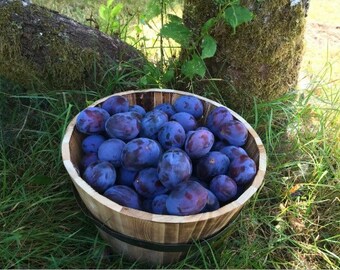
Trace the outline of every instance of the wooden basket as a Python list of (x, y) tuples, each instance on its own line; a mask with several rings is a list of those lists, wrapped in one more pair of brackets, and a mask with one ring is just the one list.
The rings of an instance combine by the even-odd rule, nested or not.
[[(238, 114), (229, 109), (234, 118), (244, 123), (249, 132), (248, 139), (244, 147), (248, 154), (256, 163), (258, 170), (254, 180), (239, 198), (215, 211), (195, 215), (185, 216), (158, 215), (121, 206), (98, 193), (82, 179), (79, 173), (79, 166), (82, 155), (81, 144), (83, 136), (76, 130), (75, 125), (77, 116), (75, 116), (68, 126), (62, 142), (62, 156), (64, 164), (81, 199), (93, 216), (105, 226), (120, 236), (126, 236), (129, 240), (134, 239), (136, 244), (118, 238), (104, 230), (99, 228), (102, 236), (112, 247), (115, 252), (119, 252), (134, 260), (140, 260), (155, 264), (167, 264), (177, 262), (187, 252), (162, 249), (163, 244), (167, 247), (208, 238), (225, 228), (262, 184), (266, 169), (266, 156), (265, 149), (260, 138), (253, 128)], [(200, 99), (204, 105), (204, 115), (201, 123), (205, 123), (205, 118), (211, 110), (222, 105), (211, 100), (187, 92), (165, 89), (149, 89), (134, 91), (122, 92), (114, 94), (125, 96), (131, 104), (137, 104), (143, 106), (146, 110), (150, 110), (155, 106), (164, 102), (173, 103), (180, 95), (192, 95)], [(95, 102), (89, 107), (99, 106), (111, 95)]]

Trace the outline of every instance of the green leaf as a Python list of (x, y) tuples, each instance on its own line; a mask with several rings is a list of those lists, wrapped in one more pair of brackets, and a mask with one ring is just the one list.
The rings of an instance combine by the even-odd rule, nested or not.
[(181, 18), (176, 15), (172, 14), (169, 14), (167, 15), (170, 21), (171, 22), (175, 23), (182, 24), (183, 22), (182, 18)]
[(192, 59), (189, 61), (183, 64), (181, 71), (182, 71), (182, 74), (191, 79), (195, 76), (193, 75), (198, 75), (203, 78), (205, 74), (206, 71), (206, 67), (204, 62), (198, 55), (194, 54)]
[(41, 185), (47, 185), (52, 183), (53, 182), (52, 178), (48, 177), (49, 176), (40, 175), (36, 175), (31, 178), (31, 182), (34, 184)]
[(169, 69), (164, 73), (163, 78), (162, 77), (164, 83), (168, 83), (173, 80), (175, 76), (175, 72), (173, 68), (172, 68), (170, 69)]
[(253, 13), (248, 9), (244, 7), (236, 5), (233, 5), (225, 9), (225, 21), (234, 29), (234, 33), (236, 28), (236, 27), (244, 23), (251, 21), (253, 18)]
[(202, 29), (202, 33), (204, 34), (208, 34), (211, 28), (216, 24), (217, 20), (217, 18), (215, 17), (213, 18), (211, 18), (203, 24)]
[(174, 40), (183, 46), (189, 46), (190, 41), (192, 34), (191, 30), (187, 28), (187, 27), (180, 23), (174, 22), (170, 22), (166, 24), (161, 28), (160, 33), (163, 37), (170, 38)]
[(157, 16), (161, 14), (161, 4), (159, 0), (152, 0), (151, 2), (150, 0), (146, 8), (145, 12), (142, 16), (142, 20), (146, 22), (150, 21), (152, 19)]
[(122, 10), (124, 6), (122, 3), (119, 3), (111, 9), (110, 14), (110, 18), (112, 19), (116, 17)]
[(217, 46), (216, 40), (209, 35), (208, 35), (203, 38), (202, 46), (202, 55), (201, 57), (202, 59), (209, 58), (214, 56), (216, 52)]

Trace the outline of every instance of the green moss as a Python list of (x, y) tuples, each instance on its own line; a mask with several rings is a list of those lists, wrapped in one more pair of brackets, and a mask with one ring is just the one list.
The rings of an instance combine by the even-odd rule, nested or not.
[[(206, 61), (210, 74), (215, 78), (220, 78), (224, 79), (216, 84), (218, 88), (228, 105), (234, 108), (248, 108), (252, 107), (254, 97), (263, 100), (272, 100), (287, 92), (296, 85), (299, 67), (303, 51), (303, 39), (305, 24), (305, 20), (303, 7), (299, 5), (290, 8), (290, 0), (274, 0), (259, 2), (255, 0), (245, 0), (241, 3), (253, 11), (255, 17), (250, 23), (237, 27), (235, 35), (231, 28), (221, 21), (213, 30), (212, 34), (218, 42), (218, 50), (215, 57)], [(207, 16), (202, 15), (202, 8), (198, 8), (196, 14), (194, 8), (189, 10), (194, 13), (190, 24), (200, 23)], [(206, 92), (206, 85), (201, 88)], [(198, 14), (199, 18), (195, 19)]]
[[(81, 86), (87, 82), (93, 80), (93, 65), (98, 61), (97, 52), (93, 49), (85, 48), (80, 48), (79, 45), (71, 43), (61, 27), (56, 29), (54, 25), (48, 25), (50, 13), (44, 9), (38, 6), (32, 5), (30, 13), (24, 11), (21, 1), (17, 1), (6, 5), (0, 9), (0, 74), (7, 79), (15, 82), (27, 88), (62, 89), (68, 89)], [(32, 16), (28, 20), (32, 18), (36, 12), (44, 23), (42, 32), (36, 31), (27, 38), (28, 33), (24, 32), (22, 21), (24, 16)], [(25, 42), (30, 42), (29, 50), (24, 50)]]

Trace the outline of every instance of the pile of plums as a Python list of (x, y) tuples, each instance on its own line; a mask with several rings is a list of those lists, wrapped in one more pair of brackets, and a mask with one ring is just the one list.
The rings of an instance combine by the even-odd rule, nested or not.
[(130, 105), (128, 100), (123, 96), (112, 96), (96, 107), (89, 107), (80, 112), (76, 120), (76, 129), (85, 135), (82, 144), (83, 155), (80, 168), (83, 179), (97, 191), (104, 196), (123, 206), (157, 214), (174, 215), (189, 215), (216, 210), (222, 206), (234, 200), (241, 195), (245, 188), (253, 179), (257, 172), (256, 164), (242, 147), (246, 142), (249, 132), (242, 122), (235, 119), (227, 108), (221, 106), (214, 109), (208, 114), (203, 125), (198, 124), (203, 115), (203, 104), (196, 96), (184, 95), (177, 98), (173, 104), (163, 103), (146, 112), (144, 108), (138, 105)]

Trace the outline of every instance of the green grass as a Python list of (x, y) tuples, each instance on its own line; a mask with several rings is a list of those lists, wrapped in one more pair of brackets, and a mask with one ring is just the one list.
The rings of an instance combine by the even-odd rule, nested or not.
[[(308, 88), (303, 91), (297, 91), (271, 102), (255, 104), (254, 111), (244, 116), (257, 131), (265, 144), (268, 157), (268, 165), (264, 185), (241, 212), (239, 217), (230, 227), (226, 235), (208, 246), (195, 246), (185, 259), (167, 268), (298, 268), (337, 269), (340, 265), (340, 168), (340, 86), (331, 74), (333, 66), (326, 64), (322, 72), (312, 74)], [(111, 251), (100, 237), (95, 226), (80, 210), (72, 192), (71, 181), (62, 163), (60, 145), (66, 126), (75, 114), (90, 102), (107, 95), (114, 89), (118, 91), (124, 87), (124, 80), (118, 74), (109, 89), (90, 91), (86, 89), (45, 92), (26, 92), (19, 87), (0, 79), (0, 268), (143, 268), (147, 265), (128, 261)], [(50, 5), (82, 22), (96, 4), (91, 1), (84, 2), (48, 1)], [(212, 92), (205, 95), (220, 101), (218, 93)]]
[[(339, 197), (340, 193), (339, 148), (339, 115), (340, 93), (338, 86), (316, 81), (303, 93), (294, 93), (271, 102), (256, 104), (254, 113), (246, 117), (251, 125), (255, 127), (265, 144), (269, 161), (264, 185), (242, 211), (239, 218), (231, 227), (227, 235), (209, 246), (194, 248), (186, 259), (170, 267), (181, 268), (327, 268), (336, 269), (340, 264), (339, 251), (340, 237), (339, 232), (340, 210)], [(71, 182), (61, 161), (60, 142), (68, 122), (80, 109), (86, 107), (86, 101), (93, 100), (108, 94), (109, 92), (71, 91), (44, 93), (26, 93), (21, 89), (2, 81), (0, 95), (1, 121), (0, 167), (1, 187), (0, 214), (2, 229), (0, 233), (0, 264), (3, 268), (140, 268), (145, 265), (131, 263), (110, 252), (94, 226), (79, 210), (71, 190)]]

